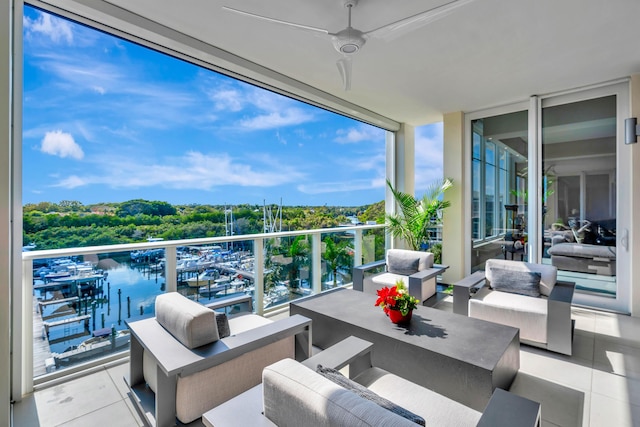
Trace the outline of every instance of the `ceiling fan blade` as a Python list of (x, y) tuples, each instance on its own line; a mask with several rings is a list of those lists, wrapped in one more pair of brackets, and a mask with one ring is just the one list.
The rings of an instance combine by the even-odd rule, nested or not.
[(383, 26), (365, 33), (366, 36), (390, 40), (401, 35), (442, 18), (455, 9), (468, 3), (474, 0), (454, 0), (445, 4), (400, 20)]
[(345, 56), (337, 61), (337, 66), (343, 81), (343, 86), (345, 91), (349, 91), (351, 87), (351, 76), (352, 64), (351, 57)]
[(295, 28), (307, 31), (324, 34), (329, 34), (327, 30), (315, 27), (299, 24), (267, 17), (255, 14), (232, 8), (224, 6), (221, 6), (223, 10), (254, 18)]

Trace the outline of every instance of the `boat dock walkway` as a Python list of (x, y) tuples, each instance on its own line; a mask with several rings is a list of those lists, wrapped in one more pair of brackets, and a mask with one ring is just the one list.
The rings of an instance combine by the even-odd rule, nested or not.
[(49, 365), (53, 363), (53, 359), (48, 338), (43, 332), (43, 321), (36, 301), (33, 310), (33, 372), (33, 376), (36, 377), (43, 375), (49, 372)]
[(86, 315), (82, 315), (71, 318), (64, 319), (56, 321), (44, 321), (43, 325), (46, 337), (50, 336), (49, 335), (49, 329), (54, 327), (71, 324), (71, 323), (84, 322), (85, 329), (89, 329), (89, 322), (92, 316), (88, 314)]
[(66, 298), (49, 300), (47, 301), (38, 301), (39, 311), (42, 316), (44, 308), (45, 307), (50, 305), (59, 304), (60, 304), (72, 302), (77, 302), (80, 298), (76, 296), (74, 297)]

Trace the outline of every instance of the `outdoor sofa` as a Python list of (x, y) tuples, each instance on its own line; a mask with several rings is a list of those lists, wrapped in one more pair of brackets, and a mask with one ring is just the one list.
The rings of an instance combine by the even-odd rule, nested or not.
[[(260, 383), (263, 368), (283, 358), (307, 359), (311, 353), (311, 320), (299, 315), (275, 321), (250, 313), (232, 315), (240, 306), (251, 309), (251, 295), (236, 297), (205, 306), (190, 300), (176, 292), (170, 292), (156, 297), (156, 317), (129, 323), (131, 334), (130, 378), (128, 382), (132, 398), (140, 414), (148, 425), (163, 427), (176, 425), (176, 419), (183, 423), (189, 423), (200, 418), (203, 413)], [(217, 316), (213, 309), (220, 311)]]
[[(241, 425), (314, 427), (333, 426), (404, 426), (427, 425), (443, 427), (487, 426), (498, 427), (530, 427), (539, 426), (541, 421), (541, 407), (538, 403), (497, 388), (483, 412), (479, 412), (412, 382), (371, 365), (371, 354), (373, 343), (351, 336), (301, 363), (290, 359), (284, 359), (265, 368), (263, 374), (263, 383), (210, 411), (203, 416), (203, 423), (209, 427), (220, 427)], [(337, 372), (348, 365), (348, 378)]]

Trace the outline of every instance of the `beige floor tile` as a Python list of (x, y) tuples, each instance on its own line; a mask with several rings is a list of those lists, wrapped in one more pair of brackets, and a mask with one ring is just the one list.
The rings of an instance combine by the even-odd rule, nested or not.
[(621, 344), (633, 347), (640, 348), (640, 318), (634, 318), (630, 316), (608, 313), (599, 312), (596, 316), (596, 326), (595, 331), (596, 335), (596, 339), (611, 339)]
[(123, 378), (129, 378), (129, 363), (124, 363), (116, 366), (111, 367), (106, 370), (112, 380), (118, 389), (122, 398), (128, 398), (129, 390)]
[(580, 333), (591, 333), (595, 332), (596, 317), (596, 313), (590, 310), (578, 308), (572, 308), (572, 319), (575, 320), (575, 332), (579, 334)]
[(117, 402), (88, 414), (65, 422), (63, 427), (84, 427), (88, 426), (95, 427), (139, 427), (143, 425), (131, 412), (129, 408), (123, 400)]
[(38, 410), (38, 414), (42, 427), (59, 425), (122, 400), (121, 394), (105, 370), (48, 388), (37, 391), (34, 395)]
[(596, 339), (594, 349), (594, 367), (605, 372), (614, 373), (627, 376), (640, 381), (640, 350), (637, 348), (620, 344), (615, 341), (607, 339)]
[(520, 355), (520, 371), (529, 375), (535, 376), (548, 381), (564, 385), (573, 388), (585, 391), (591, 390), (592, 365), (592, 361), (557, 354), (540, 349), (528, 348), (522, 347)]
[(572, 351), (572, 357), (578, 358), (587, 361), (594, 361), (594, 345), (595, 339), (593, 333), (585, 333), (583, 334), (576, 334), (574, 335)]
[(592, 391), (601, 395), (604, 395), (619, 400), (625, 401), (640, 406), (640, 381), (629, 378), (619, 375), (605, 372), (595, 369), (593, 372)]
[(519, 371), (515, 380), (510, 389), (511, 392), (541, 403), (541, 407), (542, 419), (551, 424), (566, 427), (577, 427), (588, 426), (589, 404), (589, 393), (582, 390), (579, 390), (523, 373)]
[(627, 402), (622, 401), (605, 396), (600, 395), (596, 393), (592, 393), (590, 415), (590, 427), (636, 427), (640, 426), (640, 406), (631, 405)]

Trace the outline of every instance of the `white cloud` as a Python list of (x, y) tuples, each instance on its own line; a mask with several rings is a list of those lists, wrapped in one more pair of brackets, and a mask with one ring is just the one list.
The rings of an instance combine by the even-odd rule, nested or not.
[(269, 112), (265, 114), (258, 115), (252, 118), (239, 121), (240, 126), (248, 130), (263, 130), (302, 124), (313, 120), (313, 115), (306, 112), (300, 109), (294, 108), (287, 109), (289, 110)]
[(415, 128), (415, 191), (418, 196), (422, 194), (430, 184), (443, 178), (443, 128), (442, 123), (437, 123), (419, 127)]
[(236, 112), (242, 110), (244, 103), (243, 96), (241, 92), (235, 89), (229, 88), (222, 88), (212, 92), (208, 95), (214, 102), (214, 107), (216, 111), (229, 111)]
[(62, 132), (61, 130), (47, 132), (42, 140), (40, 150), (44, 153), (64, 158), (69, 157), (80, 160), (84, 157), (84, 153), (81, 147), (75, 142), (73, 137), (71, 134)]
[(49, 14), (39, 13), (37, 19), (31, 19), (25, 16), (23, 19), (23, 25), (26, 32), (26, 36), (30, 37), (36, 34), (41, 34), (51, 39), (55, 44), (65, 40), (67, 44), (73, 44), (73, 33), (70, 23), (66, 21)]
[(378, 141), (382, 138), (384, 138), (384, 130), (365, 124), (359, 124), (358, 126), (347, 129), (340, 129), (336, 131), (336, 135), (335, 142), (344, 144), (347, 143), (356, 143), (364, 141)]
[(206, 154), (195, 151), (191, 151), (180, 157), (167, 158), (163, 163), (145, 164), (139, 159), (134, 160), (115, 157), (103, 157), (94, 169), (100, 168), (103, 174), (90, 174), (83, 176), (70, 176), (54, 184), (55, 187), (72, 188), (91, 185), (106, 185), (113, 188), (140, 188), (157, 186), (171, 189), (200, 190), (210, 191), (222, 186), (236, 185), (246, 187), (267, 187), (295, 183), (305, 178), (305, 174), (291, 166), (280, 163), (278, 159), (268, 155), (256, 155), (239, 161), (225, 153), (216, 153)]
[(94, 86), (92, 89), (96, 92), (100, 94), (100, 95), (104, 95), (106, 93), (106, 89), (104, 87), (98, 86)]

